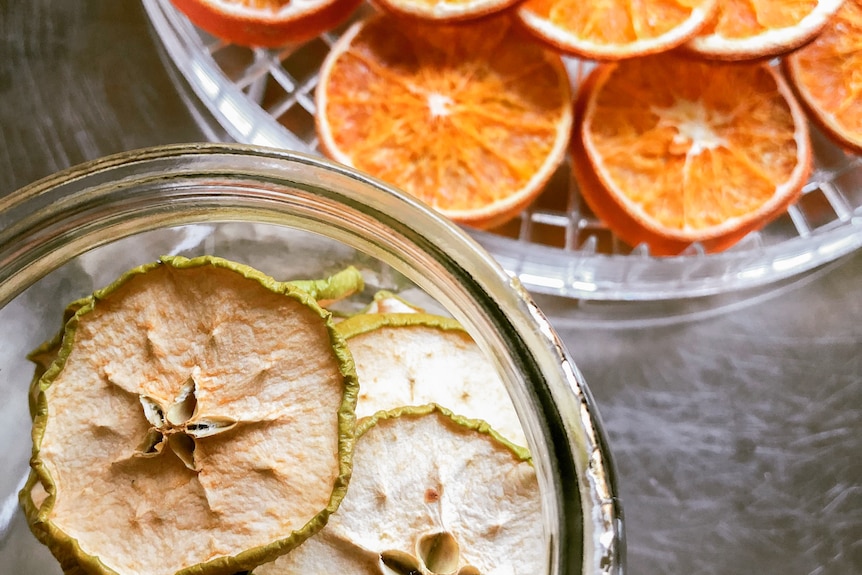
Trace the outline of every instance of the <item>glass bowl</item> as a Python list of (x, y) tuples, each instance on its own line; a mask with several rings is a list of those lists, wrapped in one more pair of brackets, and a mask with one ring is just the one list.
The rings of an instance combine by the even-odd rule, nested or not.
[(166, 146), (130, 152), (97, 160), (48, 177), (0, 200), (0, 383), (3, 450), (0, 459), (0, 565), (19, 575), (60, 572), (51, 555), (31, 536), (16, 499), (27, 474), (31, 446), (27, 390), (33, 370), (25, 354), (53, 335), (65, 304), (106, 284), (126, 270), (166, 254), (197, 255), (208, 253), (247, 263), (277, 278), (322, 277), (351, 263), (362, 271), (369, 292), (386, 288), (460, 320), (495, 365), (509, 391), (524, 428), (540, 481), (551, 574), (621, 574), (624, 551), (623, 524), (611, 460), (599, 417), (584, 380), (541, 311), (516, 279), (512, 279), (470, 236), (426, 208), (372, 178), (312, 156), (243, 145), (205, 144)]

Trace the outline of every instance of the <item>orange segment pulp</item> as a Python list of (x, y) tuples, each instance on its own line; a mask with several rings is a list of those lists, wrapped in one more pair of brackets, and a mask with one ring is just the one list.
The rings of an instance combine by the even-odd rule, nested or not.
[(781, 76), (767, 64), (729, 64), (696, 60), (666, 54), (600, 66), (588, 77), (577, 102), (574, 168), (584, 199), (609, 228), (630, 245), (648, 244), (652, 254), (666, 255), (678, 253), (694, 242), (700, 242), (708, 252), (726, 248), (775, 217), (797, 198), (809, 174), (811, 152), (805, 116)]
[(862, 0), (847, 0), (825, 30), (811, 43), (786, 57), (782, 62), (796, 92), (814, 120), (841, 145), (862, 154)]
[(639, 3), (628, 0), (603, 0), (591, 2), (580, 0), (527, 0), (516, 9), (518, 16), (528, 30), (544, 41), (564, 52), (592, 59), (619, 59), (650, 54), (668, 50), (683, 43), (700, 31), (708, 22), (715, 10), (716, 0), (646, 0)]
[(347, 20), (360, 4), (362, 0), (308, 0), (301, 2), (286, 0), (170, 0), (176, 7), (188, 17), (190, 21), (209, 33), (228, 42), (246, 46), (274, 47), (305, 42), (337, 26)]
[(568, 77), (560, 57), (516, 32), (507, 15), (455, 26), (425, 25), (378, 16), (357, 23), (336, 43), (322, 67), (316, 94), (318, 131), (321, 149), (330, 157), (379, 178), (415, 196), (457, 222), (481, 228), (492, 227), (516, 216), (541, 190), (565, 156), (572, 125), (571, 93)]
[(845, 0), (719, 0), (718, 14), (714, 22), (688, 43), (686, 48), (703, 57), (731, 60), (739, 60), (763, 58), (784, 54), (804, 44), (817, 35)]

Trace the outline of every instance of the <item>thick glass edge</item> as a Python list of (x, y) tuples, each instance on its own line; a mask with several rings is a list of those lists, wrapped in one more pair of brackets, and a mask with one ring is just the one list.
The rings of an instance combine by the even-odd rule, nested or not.
[[(563, 520), (569, 515), (565, 495), (575, 489), (579, 505), (586, 513), (583, 565), (574, 566), (564, 550), (556, 549), (561, 572), (615, 573), (622, 572), (622, 513), (616, 497), (612, 466), (597, 417), (584, 381), (580, 378), (552, 330), (524, 289), (510, 289), (510, 279), (500, 266), (466, 234), (431, 211), (377, 181), (327, 161), (297, 153), (240, 145), (207, 144), (167, 146), (118, 154), (75, 167), (35, 183), (0, 201), (0, 305), (5, 305), (19, 291), (52, 269), (71, 251), (81, 252), (92, 247), (83, 238), (52, 259), (47, 253), (28, 262), (26, 253), (47, 238), (38, 238), (41, 223), (38, 216), (22, 224), (20, 218), (34, 204), (48, 221), (63, 222), (59, 209), (81, 197), (92, 196), (110, 192), (114, 186), (133, 185), (140, 172), (158, 168), (200, 174), (216, 173), (232, 171), (223, 166), (241, 164), (236, 172), (262, 173), (284, 184), (344, 190), (337, 199), (369, 208), (393, 229), (411, 241), (427, 248), (477, 294), (486, 294), (483, 301), (503, 344), (511, 351), (526, 341), (535, 354), (531, 357), (520, 357), (547, 385), (543, 416), (553, 425), (563, 428), (544, 432), (546, 443), (565, 438), (565, 448), (574, 453), (583, 448), (589, 455), (584, 461), (575, 461), (574, 477), (586, 478), (574, 486), (557, 483), (553, 489), (562, 496), (558, 519)], [(404, 270), (414, 280), (463, 312), (464, 303), (416, 277), (418, 270)], [(391, 218), (388, 214), (406, 209), (421, 216), (421, 226)], [(489, 326), (476, 326), (467, 315), (460, 319), (475, 329)], [(315, 177), (300, 175), (310, 168)], [(477, 279), (475, 270), (482, 270)]]

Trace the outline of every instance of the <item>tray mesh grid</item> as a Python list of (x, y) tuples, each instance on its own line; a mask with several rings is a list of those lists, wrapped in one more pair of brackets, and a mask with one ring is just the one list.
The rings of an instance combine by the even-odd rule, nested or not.
[[(642, 270), (644, 257), (661, 267), (663, 258), (651, 258), (647, 246), (629, 246), (615, 237), (581, 200), (569, 164), (562, 165), (539, 198), (513, 221), (487, 233), (479, 231), (479, 241), (503, 261), (511, 275), (520, 275), (529, 264), (534, 248), (543, 252), (542, 259), (558, 257), (566, 264), (558, 270), (546, 266), (528, 277), (553, 276), (528, 287), (556, 295), (610, 299), (652, 299), (716, 293), (749, 285), (734, 278), (716, 277), (706, 289), (686, 290), (684, 286), (650, 287), (641, 292), (636, 286), (627, 286), (626, 259), (638, 259), (637, 267)], [(286, 135), (287, 141), (319, 155), (315, 124), (314, 94), (319, 69), (335, 41), (350, 23), (297, 47), (280, 50), (253, 49), (225, 43), (192, 26), (166, 2), (147, 0), (152, 11), (159, 9), (171, 20), (174, 33), (188, 35), (186, 48), (199, 49), (229, 87), (239, 90), (249, 106), (257, 108)], [(762, 230), (750, 234), (730, 250), (731, 255), (752, 254), (756, 257), (781, 258), (783, 245), (848, 227), (855, 236), (862, 236), (862, 158), (844, 152), (812, 128), (816, 167), (799, 201)], [(594, 258), (608, 255), (622, 280), (611, 279), (607, 294), (593, 288), (591, 293), (580, 292), (581, 278), (571, 277), (572, 259)], [(688, 260), (690, 276), (727, 273), (727, 266), (710, 261), (722, 256), (707, 254), (696, 243), (679, 257)], [(255, 127), (241, 125), (249, 120), (239, 113), (231, 114), (228, 109), (221, 112), (222, 123), (240, 141), (256, 143)], [(575, 89), (594, 63), (568, 58), (566, 62)], [(808, 269), (803, 265), (785, 272), (772, 266), (765, 273), (751, 274), (760, 284)], [(810, 267), (834, 258), (820, 256), (811, 258)], [(857, 237), (843, 252), (862, 243)], [(209, 103), (218, 106), (215, 95)], [(574, 266), (584, 269), (582, 260)]]

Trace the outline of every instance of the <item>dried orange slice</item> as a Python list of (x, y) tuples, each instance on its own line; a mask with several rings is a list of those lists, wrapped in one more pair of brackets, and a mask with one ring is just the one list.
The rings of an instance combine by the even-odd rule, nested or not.
[(697, 34), (708, 23), (714, 12), (718, 0), (649, 0), (645, 2), (632, 2), (628, 0), (606, 0), (587, 2), (580, 0), (527, 0), (517, 7), (517, 14), (527, 29), (544, 41), (564, 52), (590, 59), (613, 60), (662, 52), (680, 45)]
[(256, 47), (275, 47), (307, 41), (337, 26), (347, 20), (360, 4), (362, 0), (305, 0), (300, 2), (289, 0), (170, 0), (174, 5), (189, 18), (191, 22), (214, 36), (235, 44)]
[(585, 201), (610, 229), (630, 245), (648, 244), (652, 253), (662, 255), (677, 254), (696, 241), (708, 251), (723, 250), (780, 214), (798, 197), (811, 169), (811, 147), (805, 115), (780, 73), (768, 64), (711, 62), (666, 54), (600, 65), (588, 76), (577, 103), (577, 120), (573, 167)]
[(685, 45), (687, 49), (703, 57), (730, 60), (741, 60), (771, 57), (789, 52), (814, 38), (839, 8), (844, 0), (720, 0), (717, 16), (713, 23)]
[(348, 573), (358, 575), (480, 575), (548, 573), (547, 547), (544, 537), (540, 494), (535, 470), (523, 450), (513, 447), (488, 430), (484, 422), (454, 416), (450, 411), (436, 406), (422, 406), (382, 412), (360, 422), (351, 486), (342, 504), (324, 529), (292, 552), (255, 570), (255, 575), (275, 575), (301, 573)]
[(373, 313), (356, 315), (338, 324), (337, 328), (344, 336), (353, 357), (361, 384), (356, 410), (358, 417), (370, 416), (379, 411), (410, 405), (433, 403), (444, 405), (459, 415), (486, 421), (505, 438), (519, 445), (526, 446), (525, 435), (511, 399), (494, 366), (459, 322), (451, 318), (420, 312), (402, 313)]
[[(55, 359), (35, 384), (33, 475), (20, 496), (32, 531), (51, 549), (65, 571), (110, 574), (232, 573), (246, 570), (286, 552), (320, 529), (343, 497), (351, 469), (357, 385), (352, 359), (328, 315), (309, 294), (287, 283), (278, 282), (246, 266), (213, 257), (189, 258), (167, 257), (131, 271), (106, 288), (69, 306), (65, 331)], [(51, 354), (51, 343), (39, 353)]]
[(571, 91), (567, 74), (560, 56), (516, 32), (509, 17), (504, 15), (460, 25), (422, 24), (379, 15), (357, 23), (340, 38), (322, 65), (316, 93), (318, 134), (321, 148), (331, 158), (377, 177), (417, 197), (458, 223), (484, 228), (503, 223), (523, 210), (538, 194), (564, 158), (572, 124)]
[(815, 122), (839, 144), (862, 155), (862, 0), (847, 0), (825, 30), (810, 44), (786, 56), (783, 60), (785, 70), (795, 91)]
[(508, 9), (521, 0), (376, 0), (375, 5), (397, 16), (408, 17), (440, 23), (449, 23), (460, 22), (487, 16)]

